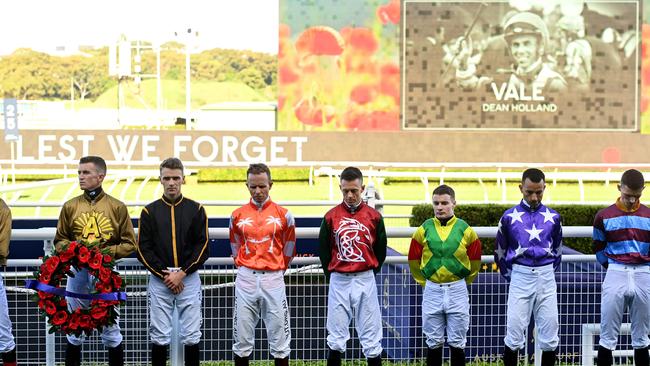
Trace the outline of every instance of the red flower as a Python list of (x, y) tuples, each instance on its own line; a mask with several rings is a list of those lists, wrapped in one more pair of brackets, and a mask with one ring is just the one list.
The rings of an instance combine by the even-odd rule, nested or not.
[(115, 274), (112, 277), (114, 287), (118, 289), (122, 287), (122, 283), (123, 283), (122, 279), (119, 275)]
[(67, 302), (65, 298), (61, 298), (58, 303), (58, 307), (61, 308), (67, 308)]
[(42, 283), (48, 284), (51, 280), (51, 273), (47, 272), (42, 272), (40, 276), (39, 281)]
[(399, 130), (399, 115), (397, 112), (375, 111), (370, 113), (347, 113), (345, 122), (349, 129), (358, 130), (367, 130), (378, 131), (395, 130)]
[[(101, 293), (108, 293), (112, 292), (112, 285), (109, 283), (101, 282), (97, 282), (95, 286), (96, 289)], [(109, 279), (110, 281), (110, 276)]]
[(38, 295), (40, 299), (48, 299), (54, 297), (54, 295), (50, 293), (47, 293), (42, 291), (38, 291)]
[(387, 77), (393, 76), (395, 77), (399, 77), (400, 71), (399, 66), (393, 63), (387, 63), (383, 65), (382, 65), (380, 69), (382, 76)]
[(284, 64), (279, 67), (278, 72), (278, 80), (280, 84), (290, 84), (295, 82), (299, 80), (299, 76), (290, 65)]
[(101, 282), (105, 282), (110, 281), (110, 277), (112, 273), (112, 272), (109, 268), (105, 267), (101, 267), (99, 270), (99, 275), (98, 277)]
[(351, 90), (350, 96), (350, 100), (358, 104), (365, 104), (369, 102), (374, 98), (375, 92), (373, 86), (369, 85), (358, 85)]
[(115, 305), (119, 305), (119, 301), (117, 300), (98, 300), (98, 303), (102, 306), (106, 307), (107, 306)]
[(75, 256), (75, 254), (74, 250), (67, 250), (59, 254), (60, 261), (65, 263), (67, 262)]
[(113, 259), (109, 254), (104, 254), (103, 257), (103, 262), (106, 263), (111, 263)]
[(43, 306), (46, 313), (46, 314), (51, 315), (55, 314), (57, 312), (57, 308), (53, 301), (48, 300), (44, 300), (44, 306)]
[(400, 0), (391, 0), (390, 3), (383, 5), (379, 6), (376, 13), (382, 24), (386, 24), (389, 22), (396, 24), (400, 23)]
[(101, 307), (97, 306), (98, 307), (93, 307), (90, 312), (92, 318), (98, 320), (100, 320), (107, 316), (109, 310), (105, 307)]
[(72, 242), (70, 242), (66, 250), (68, 252), (72, 252), (73, 254), (76, 250), (78, 246), (78, 243), (74, 241)]
[(293, 54), (293, 45), (289, 39), (282, 39), (282, 37), (279, 41), (278, 54), (278, 60), (282, 61), (283, 59), (289, 55)]
[(281, 39), (290, 37), (291, 33), (291, 29), (290, 28), (287, 24), (281, 23), (279, 25), (279, 38)]
[(89, 328), (91, 319), (89, 315), (84, 314), (79, 317), (79, 326), (83, 329), (87, 329)]
[(72, 330), (77, 330), (79, 326), (79, 314), (77, 313), (72, 313), (69, 318), (68, 327)]
[(348, 45), (353, 49), (358, 52), (365, 55), (370, 55), (374, 53), (378, 48), (378, 42), (375, 36), (371, 30), (367, 28), (345, 28), (342, 32), (343, 37)]
[(79, 262), (83, 263), (87, 263), (90, 257), (90, 251), (87, 247), (83, 246), (82, 246), (79, 248), (79, 252), (77, 256)]
[(381, 78), (379, 86), (379, 92), (385, 95), (392, 97), (396, 105), (399, 105), (400, 97), (400, 92), (399, 88), (400, 82), (400, 71), (398, 66), (391, 63), (389, 63), (382, 66), (380, 70), (381, 74)]
[(324, 26), (314, 26), (302, 32), (296, 41), (295, 46), (298, 52), (314, 55), (340, 55), (343, 50), (344, 42), (340, 34), (335, 29)]
[(44, 264), (48, 272), (54, 272), (57, 268), (60, 263), (60, 260), (58, 256), (55, 256), (48, 258), (46, 262)]
[(65, 250), (60, 253), (59, 254), (59, 255), (61, 262), (67, 262), (72, 258), (76, 256), (76, 251), (79, 245), (75, 242), (70, 242), (72, 243), (69, 243)]
[(294, 113), (297, 119), (303, 123), (308, 125), (317, 126), (322, 126), (324, 121), (324, 120), (329, 122), (334, 116), (332, 109), (334, 108), (327, 106), (323, 108), (318, 105), (315, 100), (309, 101), (302, 99), (294, 108)]
[(102, 259), (103, 257), (101, 253), (96, 253), (88, 262), (89, 267), (93, 269), (100, 269), (100, 268), (102, 265)]
[(52, 324), (56, 325), (60, 325), (64, 324), (67, 320), (68, 319), (68, 315), (67, 312), (63, 311), (57, 311), (52, 318)]

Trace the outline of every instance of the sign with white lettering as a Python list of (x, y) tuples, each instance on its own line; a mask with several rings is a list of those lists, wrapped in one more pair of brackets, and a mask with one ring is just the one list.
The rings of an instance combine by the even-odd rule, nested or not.
[(536, 5), (531, 2), (474, 1), (460, 2), (404, 0), (403, 8), (401, 63), (402, 67), (402, 128), (408, 130), (442, 129), (497, 130), (594, 130), (638, 131), (639, 116), (639, 3), (614, 1), (552, 2)]
[[(188, 167), (243, 166), (253, 162), (265, 162), (271, 165), (294, 166), (346, 166), (356, 162), (407, 163), (494, 162), (496, 156), (504, 162), (521, 162), (521, 153), (536, 145), (545, 147), (535, 152), (536, 161), (547, 163), (566, 163), (569, 156), (576, 163), (600, 163), (603, 156), (614, 150), (619, 155), (621, 163), (645, 163), (650, 152), (650, 136), (637, 133), (625, 133), (609, 134), (605, 139), (602, 132), (581, 132), (549, 131), (542, 134), (535, 134), (524, 131), (447, 131), (442, 139), (439, 131), (405, 131), (398, 133), (354, 132), (276, 132), (200, 131), (104, 130), (90, 131), (62, 130), (23, 130), (16, 144), (15, 162), (30, 166), (77, 162), (82, 157), (88, 155), (100, 155), (112, 164), (158, 166), (161, 160), (173, 156), (181, 158)], [(0, 163), (11, 158), (9, 144), (0, 142)], [(574, 147), (578, 139), (581, 143), (579, 150)], [(435, 154), (430, 152), (435, 141)]]
[(275, 164), (285, 164), (289, 162), (301, 162), (303, 158), (303, 146), (309, 139), (304, 136), (276, 136), (272, 135), (258, 136), (235, 132), (231, 135), (220, 135), (216, 132), (210, 133), (189, 132), (185, 134), (179, 134), (174, 131), (152, 133), (148, 131), (104, 131), (92, 133), (88, 131), (79, 134), (75, 131), (49, 131), (45, 132), (27, 131), (17, 144), (17, 160), (24, 161), (52, 162), (57, 161), (75, 161), (86, 155), (99, 155), (110, 161), (127, 163), (132, 162), (149, 163), (156, 165), (166, 158), (174, 155), (184, 161), (208, 165), (215, 163), (224, 164), (232, 164), (256, 162), (269, 162)]
[(19, 136), (18, 123), (18, 112), (17, 103), (16, 99), (4, 99), (3, 102), (4, 127), (5, 141), (13, 141), (18, 140)]

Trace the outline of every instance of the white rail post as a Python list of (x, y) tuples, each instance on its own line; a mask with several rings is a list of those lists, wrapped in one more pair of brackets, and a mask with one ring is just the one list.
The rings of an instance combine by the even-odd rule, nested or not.
[(375, 195), (376, 191), (375, 188), (373, 180), (369, 181), (366, 187), (364, 194), (364, 200), (370, 207), (375, 208), (376, 202)]
[[(45, 330), (46, 360), (46, 366), (55, 366), (55, 334), (49, 332), (50, 326), (47, 322), (47, 320), (44, 320), (45, 324)], [(53, 248), (53, 240), (43, 240), (43, 247), (44, 255), (47, 255), (52, 252)]]
[(184, 348), (181, 343), (179, 335), (180, 329), (179, 317), (178, 312), (176, 307), (174, 306), (172, 322), (172, 328), (170, 352), (170, 361), (172, 366), (184, 366)]
[(334, 200), (333, 181), (333, 173), (331, 172), (327, 175), (329, 175), (329, 200), (332, 201)]
[(536, 325), (533, 331), (534, 333), (534, 365), (537, 366), (541, 366), (542, 351), (539, 345), (539, 343), (537, 338), (538, 332), (537, 333), (537, 328)]
[(581, 338), (582, 358), (581, 366), (593, 366), (594, 354), (594, 343), (593, 345), (594, 338), (595, 324), (582, 324)]

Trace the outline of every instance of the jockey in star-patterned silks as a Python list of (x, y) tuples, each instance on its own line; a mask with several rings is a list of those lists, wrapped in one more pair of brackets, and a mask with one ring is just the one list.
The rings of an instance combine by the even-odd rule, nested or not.
[(562, 237), (561, 217), (557, 212), (540, 203), (545, 189), (544, 173), (537, 169), (529, 169), (524, 172), (520, 189), (524, 197), (520, 204), (505, 211), (499, 222), (495, 246), (495, 261), (503, 277), (510, 282), (508, 297), (507, 320), (507, 330), (505, 339), (504, 366), (513, 366), (517, 364), (518, 351), (526, 345), (525, 333), (533, 313), (537, 330), (537, 339), (542, 350), (542, 366), (551, 366), (555, 364), (555, 351), (559, 343), (558, 328), (557, 292), (554, 274), (561, 261)]
[(517, 264), (535, 267), (553, 264), (555, 270), (559, 265), (561, 260), (562, 232), (560, 221), (560, 215), (554, 210), (542, 204), (533, 210), (522, 200), (520, 204), (505, 211), (498, 225), (497, 240), (495, 248), (495, 260), (503, 277), (510, 281), (513, 264)]

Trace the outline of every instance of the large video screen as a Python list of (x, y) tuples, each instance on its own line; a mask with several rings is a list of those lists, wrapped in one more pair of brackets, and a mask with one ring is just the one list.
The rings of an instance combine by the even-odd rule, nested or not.
[(635, 2), (586, 2), (566, 1), (552, 6), (522, 2), (466, 2), (414, 1), (406, 0), (403, 4), (402, 61), (403, 87), (403, 128), (408, 129), (541, 129), (566, 130), (638, 130), (639, 60), (637, 50), (639, 23), (639, 4)]

